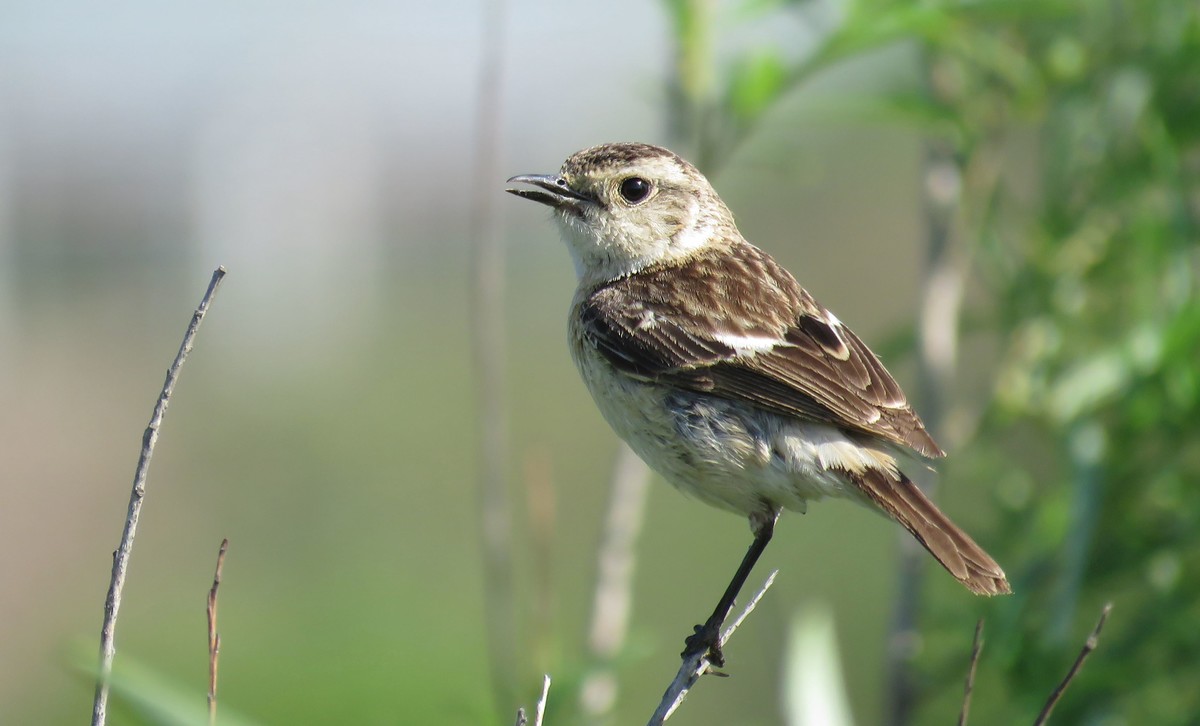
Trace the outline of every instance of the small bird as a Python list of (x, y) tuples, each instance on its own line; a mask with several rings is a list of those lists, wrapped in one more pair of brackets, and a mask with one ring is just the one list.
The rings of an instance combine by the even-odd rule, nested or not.
[(686, 652), (705, 652), (720, 666), (719, 631), (749, 573), (769, 541), (781, 509), (805, 512), (809, 500), (844, 497), (876, 510), (899, 522), (957, 579), (975, 594), (992, 595), (1011, 592), (1003, 571), (989, 555), (944, 515), (900, 469), (901, 454), (933, 459), (944, 456), (883, 364), (849, 328), (819, 303), (774, 259), (745, 240), (712, 185), (695, 167), (667, 149), (642, 143), (613, 143), (584, 149), (568, 157), (557, 174), (512, 176), (507, 192), (551, 207), (574, 263), (578, 282), (568, 321), (572, 357), (599, 409), (614, 431), (651, 467), (675, 487), (707, 503), (748, 517), (755, 539), (712, 616), (689, 638)]

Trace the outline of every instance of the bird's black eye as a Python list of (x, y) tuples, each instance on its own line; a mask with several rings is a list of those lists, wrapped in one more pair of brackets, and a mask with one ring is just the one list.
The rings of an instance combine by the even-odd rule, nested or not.
[(619, 190), (622, 198), (627, 202), (631, 204), (636, 204), (644, 200), (648, 195), (651, 189), (651, 184), (647, 180), (640, 177), (630, 177), (623, 180), (620, 185)]

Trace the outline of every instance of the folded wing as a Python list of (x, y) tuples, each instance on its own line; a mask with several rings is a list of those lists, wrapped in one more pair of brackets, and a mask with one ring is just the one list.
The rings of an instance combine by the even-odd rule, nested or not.
[(608, 283), (593, 291), (583, 303), (581, 318), (586, 338), (617, 369), (632, 376), (742, 402), (779, 414), (832, 424), (845, 430), (876, 436), (907, 447), (926, 457), (944, 456), (913, 411), (898, 384), (864, 343), (797, 284), (790, 274), (762, 252), (747, 244), (723, 252), (697, 256), (686, 265), (647, 271)]

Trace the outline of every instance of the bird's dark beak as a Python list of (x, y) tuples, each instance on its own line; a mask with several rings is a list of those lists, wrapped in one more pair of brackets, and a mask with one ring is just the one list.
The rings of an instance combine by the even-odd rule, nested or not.
[(506, 181), (510, 184), (528, 184), (538, 189), (508, 188), (506, 191), (517, 196), (547, 205), (554, 208), (568, 208), (578, 212), (582, 203), (593, 201), (588, 197), (573, 190), (565, 178), (560, 175), (515, 175)]

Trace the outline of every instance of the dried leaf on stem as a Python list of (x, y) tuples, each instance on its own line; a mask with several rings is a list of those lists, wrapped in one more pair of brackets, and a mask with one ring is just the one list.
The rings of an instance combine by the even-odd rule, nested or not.
[(210, 726), (216, 722), (217, 676), (220, 645), (220, 638), (217, 628), (217, 616), (218, 592), (221, 581), (223, 567), (228, 545), (228, 538), (222, 540), (217, 557), (213, 581), (207, 600), (207, 614), (209, 649), (209, 679), (207, 700)]

